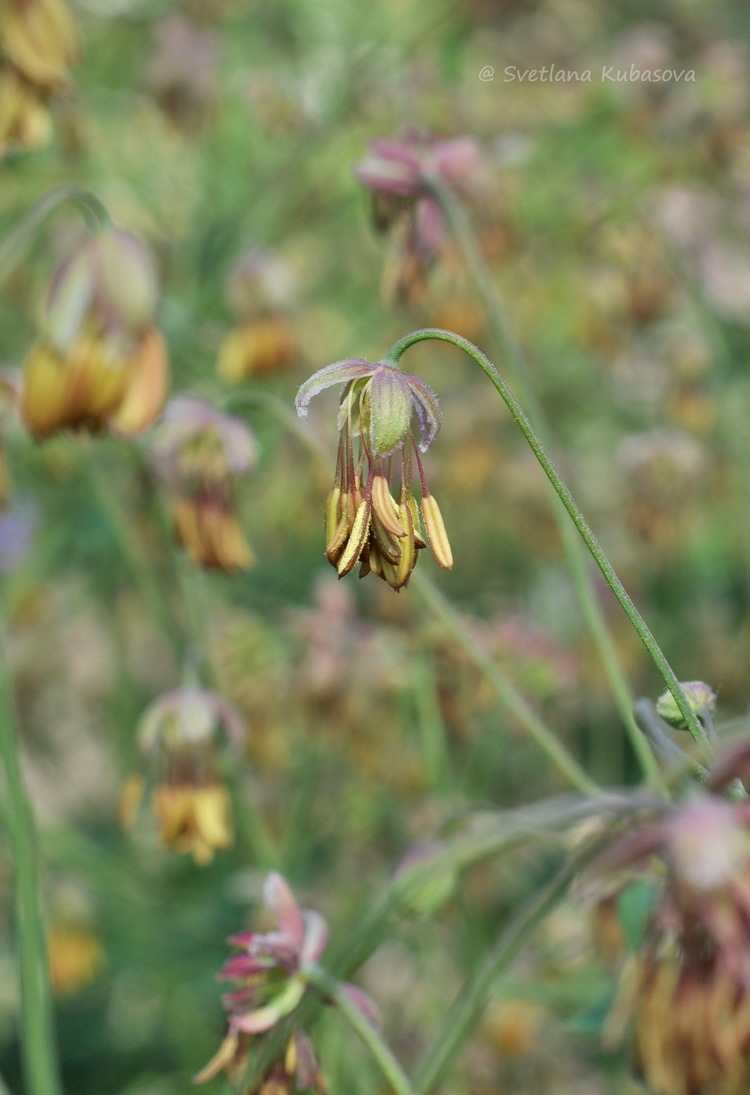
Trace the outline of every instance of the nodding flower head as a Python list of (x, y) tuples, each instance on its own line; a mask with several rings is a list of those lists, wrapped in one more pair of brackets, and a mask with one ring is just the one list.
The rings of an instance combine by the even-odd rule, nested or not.
[(481, 153), (475, 141), (467, 136), (441, 140), (411, 132), (400, 139), (379, 139), (371, 142), (369, 154), (354, 168), (356, 177), (370, 192), (373, 222), (378, 231), (393, 232), (393, 246), (384, 270), (383, 286), (386, 296), (414, 304), (423, 299), (427, 288), (427, 274), (444, 249), (446, 233), (443, 212), (433, 192), (435, 182), (457, 191), (468, 192), (475, 188), (483, 173)]
[(152, 450), (157, 471), (172, 490), (175, 533), (191, 560), (197, 565), (229, 573), (252, 566), (253, 557), (238, 519), (235, 502), (235, 485), (237, 480), (254, 466), (257, 456), (257, 444), (249, 428), (238, 418), (224, 414), (207, 401), (195, 396), (183, 395), (171, 400), (155, 432)]
[(221, 751), (239, 751), (244, 741), (244, 723), (236, 709), (220, 695), (194, 686), (186, 686), (164, 695), (152, 703), (143, 714), (138, 727), (138, 737), (145, 775), (132, 775), (126, 783), (120, 801), (120, 819), (125, 828), (133, 825), (146, 785), (151, 788), (151, 805), (158, 824), (161, 843), (177, 852), (191, 854), (197, 864), (209, 864), (217, 850), (231, 846), (232, 828), (229, 794), (219, 775)]
[(155, 269), (147, 250), (135, 236), (110, 226), (91, 235), (58, 267), (49, 287), (43, 311), (43, 333), (30, 350), (24, 364), (20, 407), (25, 426), (40, 440), (62, 429), (100, 431), (108, 427), (124, 435), (136, 434), (150, 425), (162, 410), (168, 386), (166, 343), (154, 323), (158, 291)]
[[(439, 565), (450, 570), (453, 559), (440, 511), (427, 486), (420, 456), (434, 442), (443, 420), (436, 394), (417, 376), (402, 373), (396, 364), (385, 360), (373, 364), (360, 359), (346, 359), (319, 370), (300, 389), (295, 403), (299, 416), (306, 416), (310, 399), (328, 387), (344, 383), (338, 418), (339, 441), (335, 480), (326, 504), (326, 556), (342, 577), (360, 563), (360, 578), (372, 571), (397, 590), (406, 585), (415, 565), (418, 551), (429, 544)], [(413, 494), (413, 472), (415, 461), (422, 495), (419, 509)], [(412, 420), (417, 420), (418, 445), (412, 431)], [(422, 536), (420, 509), (427, 539)]]
[[(241, 1070), (253, 1039), (269, 1031), (297, 1008), (308, 988), (308, 974), (326, 949), (329, 928), (322, 916), (314, 911), (300, 909), (291, 890), (282, 876), (275, 872), (269, 875), (264, 888), (265, 903), (276, 919), (276, 930), (264, 933), (249, 931), (239, 933), (228, 940), (239, 952), (228, 960), (219, 975), (219, 979), (235, 982), (235, 987), (222, 998), (229, 1017), (228, 1033), (216, 1055), (195, 1079), (199, 1083), (226, 1069), (230, 1077)], [(308, 1039), (298, 1029), (283, 1055), (273, 1065), (255, 1091), (264, 1095), (279, 1094), (310, 1088), (322, 1092), (325, 1087)], [(376, 1010), (370, 998), (353, 986), (343, 982), (341, 987), (371, 1023), (377, 1022)], [(279, 1086), (272, 1086), (270, 1080), (275, 1080)]]

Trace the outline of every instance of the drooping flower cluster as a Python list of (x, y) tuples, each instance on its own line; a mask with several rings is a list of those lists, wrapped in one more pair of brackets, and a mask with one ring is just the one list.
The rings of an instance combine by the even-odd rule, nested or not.
[(378, 230), (394, 233), (396, 247), (390, 263), (385, 266), (384, 286), (387, 298), (403, 299), (412, 304), (419, 303), (425, 295), (427, 274), (440, 253), (445, 237), (444, 216), (429, 184), (436, 180), (458, 191), (467, 192), (475, 186), (481, 175), (482, 159), (478, 145), (469, 136), (440, 140), (411, 132), (401, 139), (379, 139), (371, 142), (369, 154), (355, 168), (355, 175), (371, 193), (374, 224)]
[(745, 742), (727, 753), (714, 767), (708, 782), (708, 791), (672, 808), (617, 842), (604, 858), (609, 869), (627, 867), (655, 856), (665, 873), (661, 895), (650, 922), (642, 949), (627, 965), (612, 1022), (615, 1034), (626, 1018), (633, 1018), (636, 1063), (651, 1089), (659, 1095), (744, 1095), (750, 1088), (750, 799), (729, 800), (720, 793), (750, 771), (750, 743)]
[(154, 323), (158, 291), (154, 266), (143, 244), (130, 233), (109, 227), (88, 236), (58, 268), (50, 284), (43, 311), (43, 334), (28, 353), (23, 369), (21, 413), (28, 430), (40, 440), (63, 429), (100, 431), (107, 427), (128, 435), (138, 433), (152, 423), (163, 407), (168, 383), (167, 355), (164, 340)]
[[(240, 952), (229, 959), (219, 975), (220, 979), (235, 982), (236, 986), (222, 998), (229, 1017), (229, 1031), (217, 1054), (195, 1078), (196, 1082), (203, 1082), (226, 1070), (230, 1078), (242, 1072), (253, 1039), (266, 1033), (297, 1008), (308, 988), (307, 969), (321, 957), (327, 944), (328, 930), (325, 920), (317, 912), (300, 909), (289, 887), (280, 874), (271, 873), (264, 888), (264, 903), (276, 918), (277, 930), (266, 933), (242, 932), (228, 940)], [(325, 1091), (325, 1084), (310, 1043), (299, 1029), (294, 1035), (285, 1052), (271, 1067), (254, 1090), (254, 1095), (283, 1095), (299, 1090)], [(371, 1022), (377, 1021), (374, 1006), (366, 995), (352, 985), (344, 984), (343, 989)]]
[(131, 775), (125, 786), (121, 799), (120, 815), (124, 827), (132, 826), (146, 787), (150, 787), (150, 798), (162, 844), (178, 852), (191, 854), (198, 865), (210, 862), (216, 851), (232, 845), (232, 829), (229, 795), (217, 772), (222, 748), (237, 751), (244, 741), (244, 723), (236, 709), (220, 695), (197, 687), (183, 687), (159, 698), (146, 710), (139, 723), (138, 738), (146, 775)]
[(181, 395), (171, 400), (155, 433), (153, 450), (157, 471), (174, 493), (173, 516), (176, 535), (193, 562), (204, 567), (229, 573), (252, 566), (253, 556), (238, 520), (235, 505), (235, 485), (237, 478), (251, 469), (257, 459), (257, 445), (249, 429), (240, 419), (222, 413), (206, 400), (190, 395)]
[[(427, 487), (420, 456), (434, 441), (443, 419), (436, 395), (419, 377), (401, 372), (398, 366), (386, 360), (373, 364), (360, 359), (346, 359), (319, 370), (300, 389), (295, 403), (299, 415), (305, 417), (310, 400), (327, 387), (345, 382), (338, 415), (339, 441), (334, 485), (325, 504), (326, 556), (341, 578), (360, 563), (360, 578), (371, 572), (397, 590), (406, 585), (415, 565), (418, 551), (428, 544), (441, 568), (452, 569), (453, 559), (439, 507)], [(419, 508), (413, 493), (413, 472), (415, 462), (423, 496)], [(414, 440), (411, 423), (416, 416), (420, 446)], [(420, 511), (427, 539), (423, 538)], [(358, 450), (355, 455), (354, 439), (358, 439)]]
[(65, 0), (0, 0), (0, 156), (8, 149), (13, 147), (36, 148), (46, 144), (50, 135), (49, 101), (53, 93), (65, 85), (69, 68), (75, 59), (78, 49), (77, 33), (70, 8)]
[(294, 279), (288, 266), (278, 255), (264, 250), (251, 250), (242, 255), (230, 272), (227, 287), (228, 300), (236, 320), (236, 327), (228, 333), (220, 347), (217, 368), (220, 376), (229, 383), (239, 383), (252, 377), (266, 375), (289, 367), (297, 356), (298, 350), (289, 317), (294, 294)]

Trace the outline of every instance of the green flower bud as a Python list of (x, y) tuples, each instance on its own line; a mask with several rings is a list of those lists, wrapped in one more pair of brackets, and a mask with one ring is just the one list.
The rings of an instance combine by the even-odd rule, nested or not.
[[(681, 682), (681, 687), (692, 711), (698, 715), (705, 709), (710, 715), (715, 711), (716, 703), (716, 695), (708, 685), (701, 681)], [(670, 691), (666, 691), (657, 699), (656, 708), (658, 713), (662, 719), (675, 729), (684, 730), (688, 728), (685, 720), (676, 703)]]

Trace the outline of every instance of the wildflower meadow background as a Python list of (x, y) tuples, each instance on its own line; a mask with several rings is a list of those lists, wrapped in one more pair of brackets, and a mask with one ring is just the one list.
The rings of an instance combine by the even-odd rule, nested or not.
[[(5, 647), (0, 682), (0, 1094), (151, 1095), (324, 1092), (334, 1095), (744, 1095), (750, 1086), (750, 859), (746, 798), (750, 577), (750, 22), (740, 1), (674, 0), (624, 5), (606, 0), (404, 0), (360, 5), (331, 0), (0, 0), (0, 566)], [(481, 350), (508, 384), (659, 646), (649, 652), (553, 491), (537, 457), (482, 366)], [(453, 334), (404, 347), (421, 328)]]

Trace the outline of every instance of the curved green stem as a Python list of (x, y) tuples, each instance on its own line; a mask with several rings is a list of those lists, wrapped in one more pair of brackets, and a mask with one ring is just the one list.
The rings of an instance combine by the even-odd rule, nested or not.
[(489, 359), (479, 349), (466, 339), (449, 331), (436, 328), (427, 328), (412, 333), (397, 341), (387, 354), (385, 359), (396, 364), (405, 351), (417, 343), (427, 340), (439, 340), (447, 342), (461, 349), (478, 364), (503, 399), (563, 505), (611, 589), (654, 662), (679, 709), (694, 740), (705, 747), (706, 741), (702, 726), (689, 704), (672, 669), (647, 625), (632, 601), (571, 493), (548, 456), (521, 405)]
[[(503, 301), (480, 249), (465, 208), (454, 191), (437, 175), (429, 185), (444, 214), (487, 311), (491, 331), (499, 346), (510, 377), (527, 409), (538, 434), (545, 444), (549, 444), (549, 433), (542, 408), (536, 396), (522, 350), (513, 335)], [(601, 607), (591, 580), (584, 549), (573, 527), (559, 508), (555, 506), (554, 513), (563, 543), (563, 547), (584, 619), (591, 633), (632, 747), (647, 781), (667, 797), (668, 790), (655, 755), (640, 731), (632, 710), (633, 696), (622, 668)]]
[(69, 203), (78, 204), (91, 227), (96, 229), (108, 226), (111, 222), (108, 212), (98, 197), (92, 192), (74, 184), (58, 186), (44, 194), (13, 229), (7, 234), (0, 245), (0, 285), (7, 279), (32, 246), (38, 233), (46, 221), (63, 205)]
[(409, 1079), (375, 1026), (368, 1020), (338, 980), (317, 964), (310, 963), (305, 965), (304, 970), (307, 979), (322, 995), (325, 999), (333, 1003), (344, 1016), (359, 1036), (380, 1068), (385, 1078), (395, 1095), (414, 1095)]
[(12, 691), (3, 645), (0, 637), (0, 758), (4, 770), (8, 833), (13, 854), (15, 931), (17, 937), (21, 1016), (21, 1050), (28, 1095), (60, 1095), (61, 1088), (58, 1068), (44, 925), (40, 897), (40, 867), (32, 806), (23, 780)]

